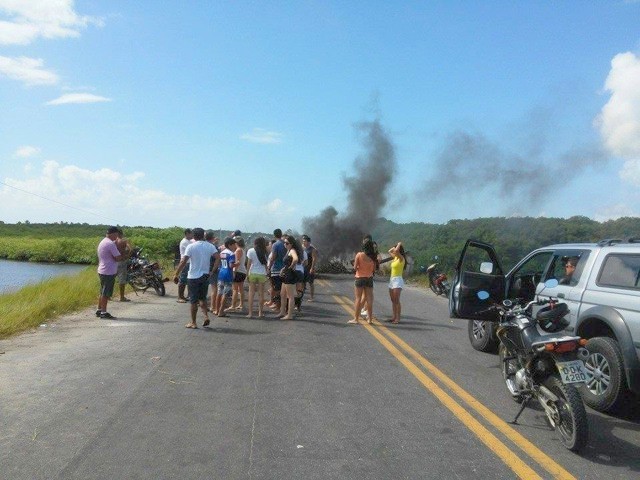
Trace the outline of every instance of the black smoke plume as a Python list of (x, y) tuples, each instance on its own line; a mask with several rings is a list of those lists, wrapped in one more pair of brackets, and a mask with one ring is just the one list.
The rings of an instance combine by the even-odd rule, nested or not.
[(584, 146), (567, 150), (563, 154), (551, 156), (547, 153), (547, 136), (538, 129), (531, 129), (529, 138), (519, 144), (514, 152), (478, 133), (459, 131), (452, 134), (447, 138), (431, 166), (430, 178), (419, 190), (419, 196), (428, 199), (430, 205), (445, 205), (454, 219), (456, 205), (475, 206), (480, 216), (486, 216), (478, 202), (478, 194), (491, 191), (496, 204), (507, 215), (516, 214), (520, 215), (540, 212), (544, 208), (553, 206), (554, 193), (571, 187), (572, 180), (589, 168), (596, 168), (609, 160), (599, 146)]
[(352, 259), (355, 251), (359, 250), (363, 237), (373, 229), (387, 201), (387, 189), (393, 179), (396, 167), (395, 149), (387, 133), (378, 119), (370, 122), (363, 122), (356, 125), (356, 130), (360, 134), (362, 146), (365, 152), (353, 161), (352, 175), (344, 175), (342, 180), (348, 195), (348, 206), (343, 216), (332, 206), (327, 206), (317, 217), (303, 218), (303, 231), (310, 236), (314, 245), (320, 250), (321, 258), (325, 262), (335, 258)]

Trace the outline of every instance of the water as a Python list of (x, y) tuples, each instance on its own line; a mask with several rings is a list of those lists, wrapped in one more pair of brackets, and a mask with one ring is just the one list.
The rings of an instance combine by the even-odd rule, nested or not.
[(19, 289), (28, 284), (34, 284), (57, 276), (66, 275), (73, 275), (88, 267), (85, 265), (63, 264), (52, 264), (23, 262), (0, 259), (0, 294), (14, 291)]

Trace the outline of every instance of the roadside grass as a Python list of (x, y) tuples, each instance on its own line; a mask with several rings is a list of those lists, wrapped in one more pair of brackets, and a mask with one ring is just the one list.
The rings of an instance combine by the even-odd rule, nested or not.
[(5, 338), (37, 326), (44, 322), (65, 314), (81, 309), (96, 303), (99, 290), (99, 281), (94, 267), (90, 267), (73, 276), (61, 276), (33, 285), (26, 286), (16, 292), (0, 295), (0, 338)]

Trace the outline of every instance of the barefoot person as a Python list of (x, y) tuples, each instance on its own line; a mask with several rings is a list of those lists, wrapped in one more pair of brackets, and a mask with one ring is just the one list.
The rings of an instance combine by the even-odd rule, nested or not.
[(311, 238), (307, 235), (302, 235), (302, 245), (307, 255), (307, 262), (304, 268), (304, 280), (305, 284), (308, 284), (309, 288), (310, 297), (308, 301), (313, 303), (314, 299), (314, 287), (315, 271), (318, 260), (317, 248), (311, 244)]
[(267, 246), (265, 237), (259, 237), (254, 240), (254, 247), (248, 250), (247, 254), (248, 264), (248, 280), (249, 284), (248, 305), (248, 313), (247, 318), (253, 318), (253, 308), (255, 292), (257, 289), (259, 298), (258, 305), (258, 317), (264, 317), (263, 311), (265, 292), (265, 285), (267, 281)]
[(210, 323), (206, 301), (209, 284), (209, 276), (211, 268), (211, 260), (217, 253), (217, 249), (209, 242), (205, 240), (205, 231), (201, 228), (194, 228), (193, 233), (194, 243), (191, 243), (186, 247), (185, 252), (176, 270), (174, 277), (174, 282), (178, 284), (180, 274), (187, 264), (189, 264), (187, 276), (190, 307), (191, 321), (186, 324), (186, 328), (197, 329), (196, 317), (199, 305), (204, 316), (203, 326), (208, 326)]
[(355, 302), (355, 317), (346, 322), (350, 324), (357, 324), (360, 317), (363, 300), (367, 315), (367, 323), (371, 324), (373, 320), (372, 308), (373, 300), (373, 277), (377, 263), (377, 255), (373, 243), (370, 239), (365, 239), (362, 247), (362, 251), (357, 253), (354, 260), (355, 278), (354, 290)]
[(296, 293), (296, 285), (298, 278), (296, 274), (296, 265), (302, 262), (303, 254), (302, 248), (292, 235), (285, 235), (283, 243), (287, 251), (283, 263), (283, 267), (280, 274), (282, 279), (280, 311), (278, 317), (284, 320), (292, 320)]
[(389, 285), (389, 290), (390, 298), (392, 303), (393, 315), (390, 323), (397, 324), (400, 320), (401, 310), (400, 297), (403, 286), (404, 286), (403, 273), (406, 267), (406, 258), (404, 248), (401, 242), (398, 242), (395, 246), (389, 249), (389, 253), (393, 258), (390, 265), (391, 267), (391, 275)]
[(236, 240), (231, 237), (226, 237), (224, 243), (225, 248), (220, 254), (220, 267), (218, 277), (218, 290), (216, 298), (215, 313), (218, 317), (225, 317), (226, 315), (224, 308), (225, 298), (232, 288), (233, 274), (233, 269), (236, 263), (235, 251), (236, 247)]
[(247, 274), (246, 262), (245, 243), (243, 237), (239, 236), (235, 236), (236, 244), (236, 248), (235, 252), (236, 260), (232, 285), (232, 295), (231, 306), (229, 307), (229, 311), (233, 310), (240, 311), (244, 310), (244, 284)]

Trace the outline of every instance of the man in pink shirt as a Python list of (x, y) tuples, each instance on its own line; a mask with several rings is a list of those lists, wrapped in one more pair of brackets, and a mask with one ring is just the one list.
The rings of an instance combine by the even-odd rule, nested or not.
[(98, 245), (97, 252), (99, 262), (97, 271), (100, 279), (100, 294), (96, 316), (101, 318), (112, 319), (116, 318), (107, 312), (107, 303), (109, 299), (113, 294), (114, 287), (119, 261), (126, 257), (121, 254), (116, 245), (115, 241), (120, 230), (117, 227), (113, 226), (109, 228), (105, 237)]

